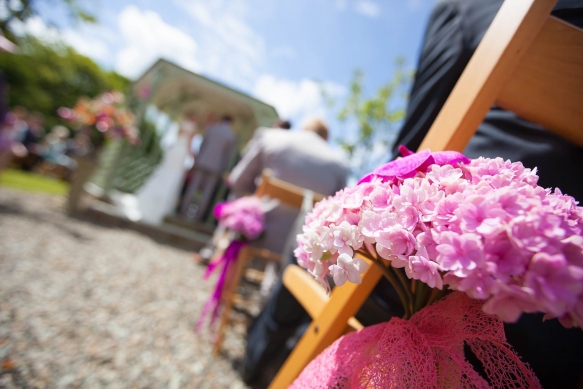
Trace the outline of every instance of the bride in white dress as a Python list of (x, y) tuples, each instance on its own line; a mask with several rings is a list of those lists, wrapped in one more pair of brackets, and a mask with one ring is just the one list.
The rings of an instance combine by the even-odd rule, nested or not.
[(181, 191), (186, 170), (185, 163), (191, 152), (190, 147), (192, 139), (196, 132), (196, 124), (192, 116), (181, 122), (176, 142), (164, 152), (162, 160), (141, 188), (133, 195), (115, 196), (119, 197), (116, 202), (121, 208), (123, 213), (132, 221), (142, 221), (149, 224), (162, 224), (164, 217), (174, 213)]

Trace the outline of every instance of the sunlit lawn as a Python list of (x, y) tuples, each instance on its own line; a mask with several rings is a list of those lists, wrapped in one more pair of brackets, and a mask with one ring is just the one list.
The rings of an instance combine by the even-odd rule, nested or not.
[(46, 177), (36, 174), (18, 170), (8, 169), (0, 173), (0, 187), (9, 187), (27, 191), (49, 193), (47, 194), (63, 195), (67, 193), (69, 189), (69, 184), (59, 180)]

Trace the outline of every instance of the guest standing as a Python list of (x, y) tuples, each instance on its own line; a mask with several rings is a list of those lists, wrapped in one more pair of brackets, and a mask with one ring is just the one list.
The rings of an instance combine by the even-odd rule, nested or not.
[(235, 149), (236, 138), (231, 126), (233, 121), (232, 117), (228, 115), (224, 115), (219, 123), (209, 126), (205, 131), (199, 152), (195, 159), (195, 164), (190, 176), (188, 185), (181, 203), (180, 212), (182, 215), (186, 216), (196, 191), (202, 191), (202, 195), (198, 205), (195, 220), (202, 221), (210, 204), (214, 191), (219, 183), (223, 173), (227, 170)]

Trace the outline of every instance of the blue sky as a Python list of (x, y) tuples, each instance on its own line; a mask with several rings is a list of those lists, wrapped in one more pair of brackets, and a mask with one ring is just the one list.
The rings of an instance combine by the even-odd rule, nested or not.
[[(99, 19), (99, 25), (70, 24), (53, 1), (42, 11), (44, 19), (61, 26), (58, 35), (82, 53), (93, 58), (102, 65), (135, 79), (158, 58), (163, 57), (182, 66), (238, 89), (275, 106), (281, 116), (292, 120), (296, 127), (309, 117), (322, 116), (331, 122), (333, 136), (339, 131), (333, 115), (325, 106), (317, 82), (324, 83), (331, 94), (340, 99), (347, 94), (347, 86), (356, 67), (365, 72), (365, 92), (372, 93), (384, 82), (391, 78), (396, 56), (404, 57), (410, 68), (414, 68), (424, 28), (435, 0), (125, 0), (79, 1)], [(40, 19), (29, 21), (26, 28), (38, 35), (54, 35)]]

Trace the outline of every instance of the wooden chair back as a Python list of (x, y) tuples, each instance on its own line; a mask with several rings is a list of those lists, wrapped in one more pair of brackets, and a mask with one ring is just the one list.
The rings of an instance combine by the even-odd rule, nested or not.
[[(283, 283), (286, 287), (304, 308), (312, 319), (317, 318), (323, 310), (330, 298), (327, 294), (322, 286), (304, 269), (297, 265), (290, 264), (286, 268), (283, 275)], [(345, 327), (345, 333), (362, 329), (363, 325), (355, 318), (351, 317)]]
[[(255, 193), (257, 197), (267, 196), (271, 198), (279, 200), (280, 202), (295, 208), (300, 209), (302, 206), (306, 193), (305, 189), (272, 176), (271, 170), (267, 169), (262, 172), (261, 181)], [(317, 193), (313, 193), (314, 204), (323, 199), (323, 195)]]
[[(265, 249), (257, 248), (250, 246), (246, 246), (239, 253), (236, 263), (227, 276), (222, 296), (223, 309), (221, 315), (219, 327), (214, 345), (214, 354), (218, 355), (220, 352), (225, 333), (226, 328), (230, 321), (230, 316), (234, 303), (243, 299), (237, 292), (241, 279), (245, 274), (244, 270), (246, 266), (252, 259), (257, 258), (272, 262), (281, 263), (281, 254)], [(282, 180), (273, 177), (270, 171), (266, 169), (262, 174), (260, 183), (255, 193), (257, 197), (269, 196), (271, 199), (275, 199), (294, 208), (301, 209), (307, 190)], [(321, 194), (311, 192), (314, 203), (324, 198)], [(256, 271), (252, 271), (253, 276), (256, 280), (262, 278), (260, 274)]]
[(422, 143), (420, 149), (430, 148), (434, 151), (445, 150), (463, 150), (494, 103), (548, 129), (583, 147), (583, 110), (580, 105), (583, 100), (583, 30), (548, 15), (556, 0), (506, 1), (503, 5)]
[[(494, 103), (542, 125), (583, 147), (583, 111), (581, 107), (583, 88), (583, 31), (549, 16), (557, 0), (506, 0), (502, 6), (421, 145), (420, 149), (429, 148), (433, 151), (450, 150), (462, 151)], [(348, 319), (356, 313), (381, 277), (381, 269), (369, 262), (372, 266), (362, 275), (363, 281), (358, 285), (349, 283), (333, 290), (330, 300), (310, 326), (271, 384), (269, 389), (282, 389), (288, 387), (308, 363), (342, 334)]]

